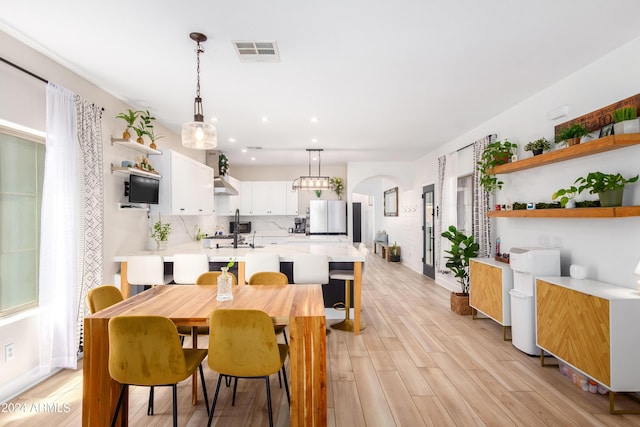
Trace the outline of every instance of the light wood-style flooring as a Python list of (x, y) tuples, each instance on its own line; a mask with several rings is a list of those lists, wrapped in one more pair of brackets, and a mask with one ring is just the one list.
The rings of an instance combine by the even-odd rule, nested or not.
[[(471, 316), (458, 316), (449, 310), (449, 292), (423, 276), (395, 263), (386, 263), (377, 255), (370, 253), (365, 272), (362, 317), (368, 326), (360, 336), (334, 330), (328, 337), (327, 384), (328, 426), (346, 427), (361, 426), (640, 426), (640, 415), (609, 415), (608, 397), (583, 391), (562, 375), (557, 368), (541, 367), (538, 358), (527, 356), (502, 339), (502, 327), (491, 320), (472, 320)], [(0, 413), (0, 425), (19, 426), (80, 426), (81, 419), (82, 376), (81, 370), (62, 372), (8, 403), (18, 407), (18, 413)], [(268, 426), (264, 381), (240, 380), (235, 407), (231, 406), (230, 390), (223, 386), (215, 413), (214, 426)], [(146, 416), (148, 389), (131, 387), (130, 426), (171, 426), (171, 400), (169, 388), (157, 389), (154, 416)], [(204, 426), (207, 418), (201, 395), (197, 407), (190, 404), (190, 379), (179, 385), (179, 426)], [(289, 426), (288, 408), (284, 390), (278, 387), (277, 376), (273, 376), (271, 384), (276, 426)], [(204, 367), (210, 397), (214, 391), (217, 375)], [(621, 395), (616, 401), (619, 407), (640, 409), (640, 405)]]

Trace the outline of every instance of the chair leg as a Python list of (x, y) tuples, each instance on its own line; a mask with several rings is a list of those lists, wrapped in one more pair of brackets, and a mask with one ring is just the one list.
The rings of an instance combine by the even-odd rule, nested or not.
[(219, 374), (218, 378), (215, 392), (214, 397), (210, 411), (208, 420), (207, 427), (211, 427), (212, 419), (213, 417), (216, 404), (220, 386), (223, 375)]
[(282, 367), (282, 371), (284, 379), (285, 388), (288, 401), (290, 407), (290, 394), (287, 377), (286, 376), (286, 369), (284, 365)]
[(231, 383), (231, 377), (227, 376), (225, 376), (225, 385), (228, 387), (230, 387)]
[(207, 392), (205, 382), (202, 364), (200, 364), (199, 367), (201, 381), (204, 399), (205, 399), (205, 404), (207, 411), (207, 415), (209, 415), (209, 405)]
[(237, 386), (238, 381), (238, 377), (235, 377), (234, 380), (233, 394), (232, 401), (232, 406), (235, 406), (235, 401)]
[(267, 399), (268, 406), (269, 424), (270, 427), (273, 427), (272, 410), (271, 396), (270, 389), (270, 383), (269, 378), (267, 375), (265, 378), (266, 383)]
[(115, 427), (117, 418), (118, 415), (121, 407), (124, 395), (125, 390), (127, 386), (126, 384), (122, 384), (121, 387), (115, 410), (111, 421), (111, 427)]
[(177, 384), (173, 384), (172, 387), (173, 393), (173, 427), (178, 427), (177, 410)]
[(278, 371), (279, 387), (282, 388), (282, 380), (280, 371)]
[(154, 414), (154, 386), (151, 386), (150, 388), (149, 395), (148, 408), (147, 415), (150, 416)]
[(286, 332), (286, 328), (284, 331), (283, 329), (283, 333), (284, 339), (286, 344), (289, 345), (289, 343)]

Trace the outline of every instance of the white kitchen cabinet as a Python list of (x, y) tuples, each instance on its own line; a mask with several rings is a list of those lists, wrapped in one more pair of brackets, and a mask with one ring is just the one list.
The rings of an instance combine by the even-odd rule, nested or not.
[(152, 214), (179, 215), (208, 215), (214, 213), (213, 169), (197, 161), (172, 150), (166, 150), (161, 156), (154, 156), (153, 163), (156, 169), (162, 171), (163, 177), (160, 183), (159, 204), (150, 206)]
[(285, 181), (247, 181), (242, 183), (240, 198), (240, 209), (242, 215), (287, 215), (287, 194)]
[(298, 207), (299, 200), (298, 199), (298, 191), (293, 189), (292, 188), (293, 181), (285, 181), (286, 201), (286, 215), (298, 215), (299, 210)]

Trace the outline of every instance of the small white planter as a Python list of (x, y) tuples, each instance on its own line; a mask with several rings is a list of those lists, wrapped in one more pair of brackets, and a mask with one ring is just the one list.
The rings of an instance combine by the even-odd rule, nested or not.
[(632, 120), (628, 120), (617, 123), (614, 124), (614, 134), (618, 135), (623, 134), (627, 134), (640, 133), (640, 117)]

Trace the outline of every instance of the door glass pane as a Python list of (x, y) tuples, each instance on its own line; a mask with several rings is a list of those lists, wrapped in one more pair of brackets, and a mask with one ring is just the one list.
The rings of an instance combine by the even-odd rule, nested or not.
[(424, 212), (425, 216), (424, 220), (425, 228), (425, 233), (424, 242), (425, 246), (424, 250), (425, 258), (425, 264), (432, 266), (434, 264), (433, 237), (434, 223), (433, 208), (434, 204), (433, 199), (433, 192), (426, 192), (424, 200), (425, 200)]

